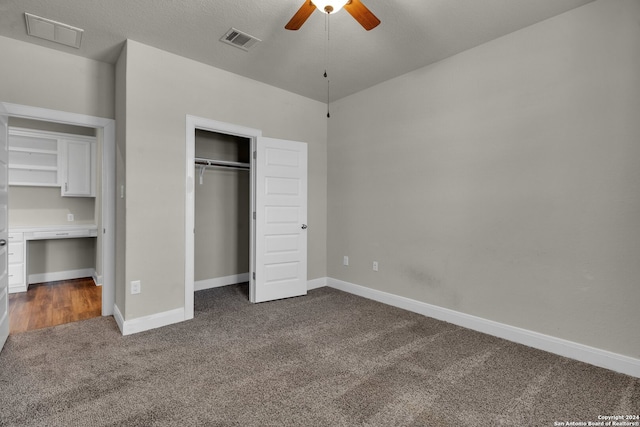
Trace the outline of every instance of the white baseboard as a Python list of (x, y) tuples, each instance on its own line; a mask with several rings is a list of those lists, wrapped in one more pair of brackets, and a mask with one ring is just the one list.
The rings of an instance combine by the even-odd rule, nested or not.
[(249, 273), (242, 273), (239, 274), (204, 280), (196, 281), (194, 283), (194, 291), (198, 291), (208, 289), (241, 283), (247, 282), (251, 279)]
[(25, 285), (22, 284), (18, 285), (9, 285), (8, 288), (8, 292), (11, 293), (27, 292), (27, 286)]
[(129, 335), (181, 322), (185, 320), (184, 308), (180, 308), (137, 318), (129, 320), (125, 320), (117, 305), (114, 305), (114, 318), (123, 336), (124, 335)]
[(321, 277), (323, 278), (318, 278), (310, 280), (308, 280), (307, 285), (307, 290), (317, 289), (322, 287), (327, 286), (327, 277)]
[(102, 286), (102, 276), (99, 276), (95, 270), (94, 271), (92, 275), (93, 280), (96, 286)]
[(56, 272), (52, 272), (36, 274), (30, 274), (28, 277), (28, 284), (42, 283), (47, 282), (66, 280), (88, 277), (94, 277), (95, 273), (95, 269), (91, 268), (85, 269), (71, 270)]
[(630, 357), (559, 338), (470, 315), (392, 294), (331, 278), (327, 278), (327, 286), (370, 299), (470, 329), (559, 355), (629, 375), (640, 378), (640, 359)]
[(121, 332), (124, 336), (123, 329), (124, 331), (124, 318), (121, 312), (116, 304), (114, 304), (114, 310), (113, 316)]

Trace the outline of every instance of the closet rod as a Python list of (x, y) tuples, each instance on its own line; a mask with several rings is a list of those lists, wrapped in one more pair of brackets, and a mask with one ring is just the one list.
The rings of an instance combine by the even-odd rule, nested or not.
[(234, 162), (232, 161), (214, 160), (202, 158), (195, 158), (195, 164), (206, 167), (209, 166), (220, 166), (229, 168), (246, 169), (250, 169), (250, 163)]

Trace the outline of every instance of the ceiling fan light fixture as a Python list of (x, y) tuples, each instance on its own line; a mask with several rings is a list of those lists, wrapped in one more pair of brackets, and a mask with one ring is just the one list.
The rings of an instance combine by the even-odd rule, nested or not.
[(350, 0), (310, 0), (315, 5), (317, 9), (324, 13), (333, 14), (337, 12), (343, 8)]

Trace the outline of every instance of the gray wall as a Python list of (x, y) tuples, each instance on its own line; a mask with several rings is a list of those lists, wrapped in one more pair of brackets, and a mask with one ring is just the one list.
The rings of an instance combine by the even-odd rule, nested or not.
[(79, 238), (77, 239), (43, 240), (35, 240), (29, 241), (28, 248), (28, 255), (29, 259), (27, 275), (50, 273), (74, 270), (89, 269), (94, 269), (96, 265), (96, 238)]
[[(328, 137), (328, 272), (331, 277), (534, 331), (634, 357), (640, 356), (637, 326), (640, 322), (640, 245), (640, 2), (633, 0), (601, 0), (560, 15), (333, 103)], [(350, 256), (351, 266), (342, 266), (342, 255)], [(380, 272), (372, 272), (373, 260), (380, 262)]]
[[(225, 277), (249, 272), (250, 182), (250, 170), (210, 168), (204, 170), (202, 184), (199, 183), (199, 167), (196, 167), (195, 202), (194, 275), (196, 281)], [(196, 131), (195, 144), (195, 157), (249, 163), (250, 139), (218, 134), (213, 132)]]
[(114, 119), (114, 67), (109, 64), (96, 61), (0, 36), (0, 52), (2, 52), (2, 65), (0, 69), (0, 100), (7, 102)]
[[(127, 320), (184, 307), (185, 253), (186, 144), (185, 139), (187, 114), (262, 130), (264, 136), (308, 142), (309, 152), (309, 227), (308, 278), (326, 277), (326, 105), (306, 98), (129, 40), (127, 44), (126, 63), (117, 79), (125, 79), (125, 95), (126, 121), (124, 142), (126, 164), (118, 167), (124, 168), (125, 186), (126, 235), (125, 239), (124, 284), (119, 280), (118, 287), (124, 286), (125, 309), (117, 305)], [(129, 285), (132, 280), (142, 280), (142, 293), (130, 296)]]
[[(22, 226), (38, 226), (84, 224), (95, 224), (94, 213), (95, 199), (82, 197), (61, 197), (59, 187), (43, 187), (9, 186), (9, 227)], [(71, 212), (74, 216), (74, 222), (67, 222), (67, 216)]]
[(125, 44), (118, 59), (115, 69), (116, 143), (116, 216), (115, 220), (116, 226), (115, 285), (115, 304), (124, 316), (126, 309), (125, 280), (126, 270), (126, 206), (124, 196), (124, 187), (126, 180), (126, 149), (125, 145), (126, 137), (127, 113), (126, 93), (127, 83), (127, 45)]

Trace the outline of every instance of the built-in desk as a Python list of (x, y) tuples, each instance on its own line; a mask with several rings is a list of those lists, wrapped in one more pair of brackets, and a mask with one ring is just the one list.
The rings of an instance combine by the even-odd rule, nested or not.
[(26, 292), (28, 288), (28, 255), (27, 246), (29, 241), (34, 240), (45, 240), (75, 238), (89, 238), (97, 236), (97, 226), (93, 224), (79, 225), (19, 227), (10, 227), (9, 231), (8, 260), (9, 265), (8, 268), (9, 293)]

